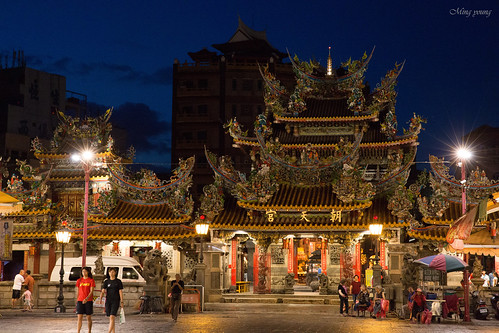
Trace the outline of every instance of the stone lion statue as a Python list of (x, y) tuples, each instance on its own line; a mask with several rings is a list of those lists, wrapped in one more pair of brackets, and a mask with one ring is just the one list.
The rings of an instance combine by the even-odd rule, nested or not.
[(99, 255), (95, 261), (95, 265), (94, 274), (104, 274), (104, 266), (102, 256), (103, 255)]
[(147, 284), (150, 285), (160, 285), (163, 281), (167, 273), (167, 269), (163, 262), (161, 250), (155, 249), (148, 252), (144, 261), (143, 273)]
[(285, 287), (288, 288), (293, 288), (294, 284), (295, 284), (294, 275), (293, 273), (289, 273), (285, 276), (284, 281), (285, 279)]
[(328, 287), (328, 277), (324, 274), (323, 273), (319, 275), (319, 282), (320, 288), (327, 289)]

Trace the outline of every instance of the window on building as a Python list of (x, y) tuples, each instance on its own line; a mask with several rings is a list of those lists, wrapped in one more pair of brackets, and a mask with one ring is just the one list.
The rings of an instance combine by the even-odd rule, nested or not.
[(236, 118), (237, 116), (237, 105), (233, 104), (232, 107), (232, 118)]
[(194, 84), (192, 80), (184, 80), (180, 82), (180, 87), (183, 88), (191, 89), (194, 88)]
[(183, 108), (182, 106), (182, 111), (181, 113), (185, 115), (189, 115), (193, 113), (193, 107), (191, 106), (184, 106)]
[(203, 116), (206, 115), (207, 115), (208, 111), (208, 106), (206, 105), (199, 105), (198, 108), (198, 114)]
[(253, 81), (250, 79), (244, 79), (242, 82), (242, 90), (247, 91), (251, 91), (253, 88)]
[(207, 89), (208, 87), (208, 80), (206, 79), (199, 79), (198, 82), (198, 88), (201, 89)]
[(181, 134), (182, 141), (187, 142), (192, 142), (193, 138), (193, 136), (192, 132), (185, 132)]
[(237, 90), (237, 79), (232, 79), (232, 90), (235, 91)]
[(197, 134), (197, 138), (199, 142), (201, 142), (206, 143), (207, 141), (207, 131), (199, 131)]
[(241, 114), (244, 115), (250, 115), (252, 111), (252, 105), (242, 105), (241, 108)]

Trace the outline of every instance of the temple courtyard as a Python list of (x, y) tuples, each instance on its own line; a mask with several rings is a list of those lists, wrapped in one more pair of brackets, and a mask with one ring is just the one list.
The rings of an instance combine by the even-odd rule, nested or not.
[[(178, 322), (173, 322), (170, 316), (165, 314), (157, 315), (140, 315), (130, 309), (129, 313), (126, 317), (126, 323), (121, 325), (117, 324), (117, 332), (138, 332), (142, 333), (171, 332), (343, 332), (356, 332), (360, 333), (379, 332), (428, 332), (437, 330), (441, 332), (469, 332), (473, 331), (494, 332), (499, 332), (499, 321), (492, 319), (485, 321), (478, 321), (473, 319), (471, 323), (456, 323), (452, 322), (436, 323), (429, 325), (410, 324), (408, 320), (402, 320), (394, 318), (379, 320), (368, 318), (346, 317), (340, 316), (336, 307), (326, 305), (270, 304), (207, 304), (207, 311), (200, 313), (185, 313), (179, 316)], [(55, 332), (76, 332), (76, 315), (72, 313), (56, 314), (47, 309), (36, 309), (30, 313), (19, 310), (1, 309), (0, 332), (5, 333), (17, 332), (21, 331), (34, 333)], [(107, 332), (108, 319), (102, 314), (95, 314), (92, 332)], [(86, 332), (86, 321), (84, 323), (82, 332)]]

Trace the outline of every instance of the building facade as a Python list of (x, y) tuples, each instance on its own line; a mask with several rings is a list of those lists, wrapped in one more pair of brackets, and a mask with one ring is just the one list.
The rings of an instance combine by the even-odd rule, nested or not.
[(279, 75), (286, 84), (293, 84), (291, 64), (282, 62), (288, 55), (274, 48), (269, 42), (264, 31), (256, 31), (246, 26), (240, 18), (237, 30), (226, 43), (212, 45), (216, 51), (211, 51), (205, 48), (197, 52), (189, 52), (191, 62), (180, 63), (177, 59), (173, 66), (172, 144), (172, 161), (189, 156), (196, 156), (196, 166), (194, 172), (194, 181), (193, 196), (198, 197), (202, 192), (202, 188), (213, 181), (212, 173), (204, 155), (204, 146), (218, 154), (232, 156), (236, 165), (246, 172), (250, 170), (251, 163), (246, 152), (236, 145), (224, 134), (223, 125), (230, 119), (235, 118), (249, 128), (257, 115), (263, 112), (265, 105), (263, 99), (264, 83), (258, 68), (258, 63), (269, 63), (269, 71)]

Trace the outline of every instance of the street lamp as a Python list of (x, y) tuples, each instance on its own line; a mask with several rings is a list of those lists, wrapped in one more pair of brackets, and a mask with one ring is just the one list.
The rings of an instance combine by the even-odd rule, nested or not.
[(88, 209), (88, 202), (89, 186), (90, 172), (92, 168), (92, 161), (94, 157), (94, 153), (89, 150), (85, 150), (78, 154), (72, 154), (71, 159), (75, 162), (81, 162), (85, 173), (85, 184), (84, 205), (83, 228), (83, 238), (82, 261), (82, 267), (86, 267), (87, 238), (87, 231)]
[(203, 246), (204, 236), (207, 235), (209, 228), (209, 224), (206, 220), (206, 216), (204, 215), (200, 215), (198, 220), (195, 226), (196, 232), (197, 234), (201, 236), (200, 251), (200, 255), (199, 260), (202, 265), (203, 262), (203, 258), (204, 260), (203, 253)]
[[(462, 200), (462, 215), (464, 216), (466, 213), (466, 182), (465, 165), (466, 161), (472, 157), (472, 152), (465, 147), (462, 147), (457, 150), (456, 154), (459, 160), (458, 166), (462, 167), (461, 168)], [(464, 269), (463, 274), (464, 287), (463, 285), (465, 312), (464, 317), (464, 321), (471, 322), (469, 310), (469, 283), (468, 270)], [(464, 243), (462, 240), (458, 240), (458, 247), (464, 247)]]
[[(383, 228), (383, 224), (375, 223), (369, 225), (369, 230), (371, 234), (372, 235), (376, 236), (376, 242), (375, 259), (375, 263), (372, 269), (373, 269), (373, 287), (381, 284), (381, 274), (382, 268), (379, 263), (380, 259), (378, 254), (379, 252), (379, 237), (382, 233)], [(377, 216), (373, 216), (374, 220), (376, 220), (379, 218)]]
[(57, 299), (58, 304), (55, 308), (55, 312), (62, 313), (66, 312), (66, 309), (64, 305), (63, 287), (64, 277), (64, 245), (70, 242), (71, 235), (72, 231), (67, 227), (67, 223), (68, 222), (64, 221), (61, 228), (56, 232), (56, 238), (57, 242), (61, 243), (62, 248), (61, 255), (60, 281), (59, 286), (59, 295)]

